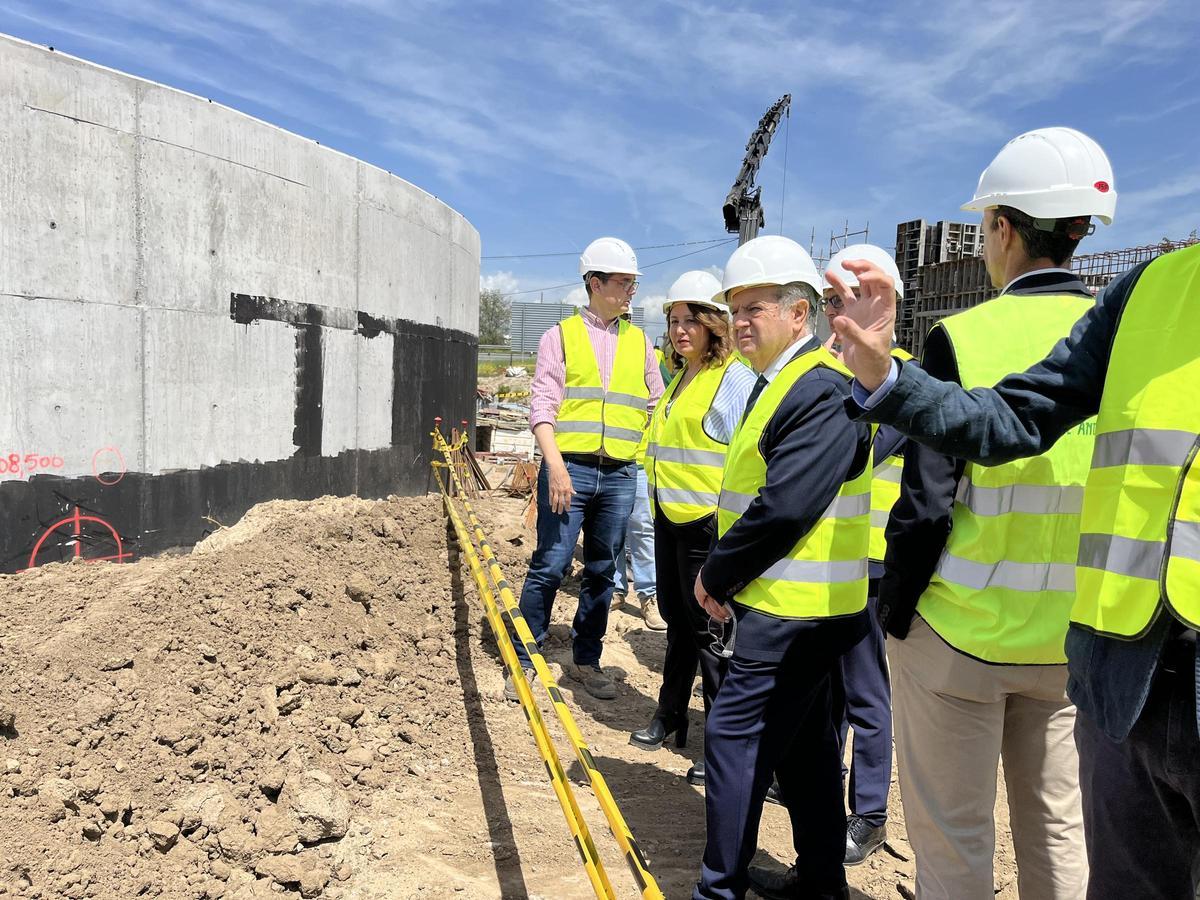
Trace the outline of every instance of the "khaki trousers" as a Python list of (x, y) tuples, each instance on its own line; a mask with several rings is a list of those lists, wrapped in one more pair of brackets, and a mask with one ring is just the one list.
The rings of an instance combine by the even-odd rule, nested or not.
[(916, 891), (918, 900), (994, 900), (995, 809), (998, 763), (1002, 756), (1021, 900), (1082, 900), (1086, 892), (1087, 870), (1080, 799), (1078, 758), (1073, 738), (1075, 711), (1066, 694), (1066, 666), (1002, 666), (985, 664), (952, 649), (918, 615), (905, 641), (888, 637), (887, 647), (892, 676), (895, 737), (901, 794), (909, 840), (916, 854)]

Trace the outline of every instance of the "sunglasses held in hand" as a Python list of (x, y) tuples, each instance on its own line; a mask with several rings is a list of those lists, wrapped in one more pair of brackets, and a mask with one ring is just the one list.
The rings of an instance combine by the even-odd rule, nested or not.
[(737, 628), (737, 621), (733, 614), (733, 610), (727, 603), (722, 606), (730, 615), (724, 622), (709, 616), (708, 631), (712, 639), (710, 649), (719, 657), (725, 659), (731, 658), (734, 654)]

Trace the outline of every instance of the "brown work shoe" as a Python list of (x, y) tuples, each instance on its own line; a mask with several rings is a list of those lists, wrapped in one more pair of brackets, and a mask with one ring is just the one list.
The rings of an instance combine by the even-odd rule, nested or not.
[(614, 590), (611, 597), (610, 606), (610, 610), (615, 610), (624, 605), (626, 597), (625, 592)]
[(639, 593), (638, 598), (646, 628), (651, 631), (662, 632), (667, 630), (667, 624), (660, 614), (656, 596), (647, 596)]
[[(504, 696), (506, 700), (516, 703), (520, 700), (518, 692), (511, 672), (507, 674), (504, 684)], [(531, 667), (524, 667), (523, 673), (527, 682), (531, 685), (536, 677), (535, 670)]]
[(617, 687), (615, 681), (598, 665), (581, 665), (572, 662), (566, 669), (567, 674), (573, 679), (583, 684), (588, 693), (599, 699), (611, 700), (617, 698)]

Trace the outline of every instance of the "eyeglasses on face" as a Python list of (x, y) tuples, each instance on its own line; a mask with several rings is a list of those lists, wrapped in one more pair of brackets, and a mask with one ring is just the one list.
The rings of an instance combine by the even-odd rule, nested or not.
[(595, 277), (599, 279), (602, 284), (607, 284), (611, 281), (617, 286), (627, 293), (632, 293), (636, 291), (639, 286), (640, 282), (633, 278), (620, 278), (611, 273), (593, 272), (588, 274), (588, 279)]

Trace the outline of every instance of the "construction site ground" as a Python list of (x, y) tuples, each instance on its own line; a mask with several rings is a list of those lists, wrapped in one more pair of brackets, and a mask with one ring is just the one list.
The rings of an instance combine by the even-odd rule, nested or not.
[[(426, 898), (584, 898), (593, 896), (520, 708), (503, 700), (503, 674), (470, 577), (451, 578), (439, 497), (378, 500), (339, 498), (265, 503), (186, 554), (122, 564), (56, 564), (0, 578), (0, 897), (41, 898)], [(704, 791), (685, 783), (684, 772), (702, 753), (700, 701), (694, 697), (689, 747), (646, 753), (628, 744), (628, 732), (648, 722), (654, 708), (665, 637), (643, 630), (637, 614), (619, 610), (612, 617), (603, 662), (620, 676), (618, 700), (596, 701), (567, 677), (560, 682), (600, 767), (667, 898), (688, 897), (704, 843)], [(892, 790), (889, 846), (849, 873), (855, 898), (913, 897), (913, 865), (896, 789)], [(476, 504), (506, 573), (518, 593), (534, 540), (522, 523), (525, 501), (497, 495)], [(543, 708), (618, 897), (639, 893), (547, 703)], [(579, 582), (570, 577), (561, 591), (546, 655), (557, 671), (569, 656), (568, 630)], [(792, 855), (786, 811), (767, 806), (760, 835), (762, 852), (785, 864)], [(1004, 900), (1017, 897), (1003, 788), (998, 805), (997, 893)]]

